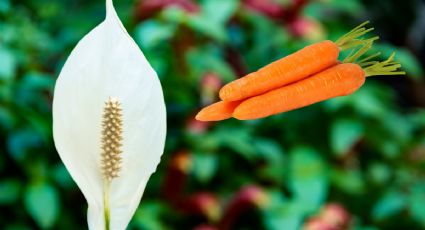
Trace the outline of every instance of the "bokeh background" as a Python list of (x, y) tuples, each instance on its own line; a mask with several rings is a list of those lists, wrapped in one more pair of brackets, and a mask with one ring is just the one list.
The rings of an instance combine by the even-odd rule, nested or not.
[[(174, 229), (219, 230), (242, 229), (270, 230), (415, 229), (425, 229), (425, 87), (424, 78), (425, 52), (425, 3), (418, 0), (310, 0), (114, 0), (117, 10), (124, 24), (158, 73), (164, 89), (168, 112), (168, 134), (165, 152), (157, 171), (150, 180), (141, 203), (128, 229), (159, 230)], [(53, 144), (51, 108), (54, 83), (66, 58), (79, 39), (103, 20), (105, 12), (103, 0), (0, 0), (0, 229), (11, 230), (44, 229), (86, 229), (86, 202), (59, 159)], [(242, 122), (233, 119), (217, 123), (202, 123), (194, 120), (194, 116), (200, 108), (217, 100), (217, 91), (223, 84), (316, 41), (336, 38), (367, 19), (382, 39), (375, 46), (386, 57), (394, 50), (408, 76), (372, 77), (357, 93), (346, 97), (334, 99), (298, 110), (260, 120)]]

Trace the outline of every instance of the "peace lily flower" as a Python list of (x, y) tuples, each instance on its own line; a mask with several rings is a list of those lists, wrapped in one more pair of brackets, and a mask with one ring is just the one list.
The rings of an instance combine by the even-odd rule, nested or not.
[(122, 230), (126, 228), (140, 201), (149, 177), (155, 170), (163, 151), (166, 131), (166, 114), (161, 85), (156, 74), (136, 44), (130, 37), (117, 16), (111, 0), (106, 0), (107, 15), (105, 20), (80, 41), (67, 60), (56, 83), (53, 105), (53, 132), (56, 147), (63, 162), (84, 195), (88, 203), (88, 227), (93, 230), (104, 229)]

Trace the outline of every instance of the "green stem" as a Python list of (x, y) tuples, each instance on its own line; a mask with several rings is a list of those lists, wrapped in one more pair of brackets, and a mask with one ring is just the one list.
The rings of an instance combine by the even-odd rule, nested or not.
[(365, 35), (374, 29), (372, 28), (366, 29), (365, 26), (370, 22), (368, 21), (363, 23), (344, 35), (339, 38), (335, 43), (340, 49), (342, 51), (348, 50), (355, 47), (362, 46), (370, 42), (370, 40), (375, 40), (379, 38), (375, 37), (370, 39), (365, 39), (361, 37)]
[(383, 61), (376, 61), (372, 59), (379, 56), (381, 54), (379, 52), (362, 58), (368, 51), (370, 51), (373, 45), (373, 42), (380, 38), (377, 36), (370, 38), (363, 38), (361, 37), (373, 30), (373, 28), (366, 29), (365, 26), (370, 22), (366, 21), (368, 22), (363, 23), (344, 35), (335, 42), (339, 47), (341, 51), (348, 50), (352, 50), (349, 54), (343, 61), (343, 63), (355, 63), (359, 65), (364, 71), (366, 77), (380, 75), (403, 75), (406, 73), (404, 71), (400, 71), (401, 65), (397, 62), (393, 61), (395, 54), (391, 54), (387, 60)]
[(359, 58), (362, 56), (368, 51), (372, 48), (373, 43), (375, 39), (367, 39), (365, 44), (360, 48), (354, 52), (351, 52), (349, 56), (348, 56), (342, 61), (345, 63), (354, 63)]
[(396, 53), (392, 53), (388, 59), (384, 61), (380, 62), (375, 62), (363, 63), (362, 67), (366, 74), (366, 77), (372, 76), (383, 75), (405, 75), (405, 71), (401, 71), (397, 70), (402, 66), (397, 62), (393, 61), (395, 54)]
[(104, 183), (103, 195), (104, 209), (104, 216), (105, 230), (110, 230), (110, 217), (109, 200), (109, 192), (110, 182), (107, 180), (105, 180)]

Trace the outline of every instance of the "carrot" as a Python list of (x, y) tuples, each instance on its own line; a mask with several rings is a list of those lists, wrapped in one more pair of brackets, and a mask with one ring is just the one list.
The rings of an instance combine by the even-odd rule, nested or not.
[(241, 101), (237, 101), (229, 102), (220, 101), (220, 102), (215, 103), (203, 109), (196, 115), (196, 119), (200, 121), (218, 121), (227, 119), (232, 117), (233, 112), (236, 107), (241, 103)]
[(229, 83), (222, 88), (219, 93), (222, 100), (227, 101), (232, 101), (239, 100), (264, 93), (268, 91), (302, 79), (329, 67), (336, 64), (339, 53), (339, 49), (337, 45), (330, 41), (324, 41), (306, 47), (296, 52), (268, 65), (255, 72), (251, 73), (244, 77)]
[(354, 93), (357, 90), (364, 84), (366, 77), (381, 75), (405, 75), (404, 71), (397, 71), (402, 66), (393, 60), (395, 55), (394, 53), (385, 61), (369, 61), (373, 58), (379, 55), (379, 53), (371, 55), (358, 61), (356, 61), (372, 47), (373, 41), (369, 41), (351, 55), (346, 58), (343, 64), (338, 64), (308, 78), (278, 89), (273, 90), (262, 95), (253, 97), (245, 100), (234, 110), (233, 117), (242, 120), (248, 120), (266, 117), (272, 115), (296, 109), (329, 99)]
[(366, 29), (363, 26), (369, 22), (365, 22), (354, 29), (334, 42), (328, 40), (320, 42), (307, 46), (300, 50), (294, 53), (272, 63), (262, 68), (239, 79), (229, 83), (222, 88), (219, 93), (220, 97), (223, 101), (233, 101), (240, 100), (265, 93), (266, 92), (283, 86), (303, 79), (311, 75), (326, 69), (336, 64), (340, 50), (344, 50), (352, 48), (377, 39), (377, 37), (363, 40), (364, 39), (357, 39), (373, 29), (374, 28)]
[[(265, 117), (299, 108), (339, 96), (343, 96), (353, 93), (363, 85), (366, 77), (380, 75), (402, 75), (406, 73), (398, 70), (401, 66), (398, 62), (393, 61), (394, 53), (385, 61), (376, 61), (372, 59), (376, 57), (381, 53), (372, 54), (364, 58), (361, 57), (370, 50), (377, 37), (365, 39), (358, 38), (372, 29), (361, 28), (362, 24), (342, 37), (334, 43), (326, 41), (309, 46), (258, 71), (225, 86), (220, 92), (220, 96), (223, 100), (204, 109), (197, 115), (197, 119), (203, 121), (228, 119), (232, 116), (241, 120), (247, 120)], [(351, 49), (351, 53), (343, 60), (343, 64), (338, 63), (336, 59), (340, 50)]]
[(344, 96), (352, 93), (362, 86), (365, 81), (365, 73), (359, 65), (350, 63), (339, 64), (299, 82), (273, 90), (260, 96), (253, 97), (242, 102), (234, 111), (233, 116), (240, 120), (247, 120), (261, 118), (295, 109), (338, 96)]

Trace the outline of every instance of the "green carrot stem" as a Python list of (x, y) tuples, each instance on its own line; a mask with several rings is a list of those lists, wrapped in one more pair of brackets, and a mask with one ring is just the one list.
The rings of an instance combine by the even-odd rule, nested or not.
[[(362, 39), (361, 37), (366, 34), (375, 29), (373, 28), (366, 29), (364, 26), (370, 22), (366, 21), (352, 30), (346, 34), (340, 37), (335, 43), (339, 46), (341, 51), (347, 50), (357, 46), (364, 45), (364, 44), (369, 42), (369, 39)], [(374, 40), (378, 39), (375, 36)]]
[(381, 75), (403, 75), (407, 74), (403, 71), (396, 71), (402, 66), (397, 62), (393, 61), (395, 54), (396, 53), (392, 53), (388, 59), (384, 61), (380, 62), (374, 62), (369, 65), (370, 66), (364, 65), (367, 63), (362, 63), (364, 64), (363, 68), (366, 74), (366, 77)]

